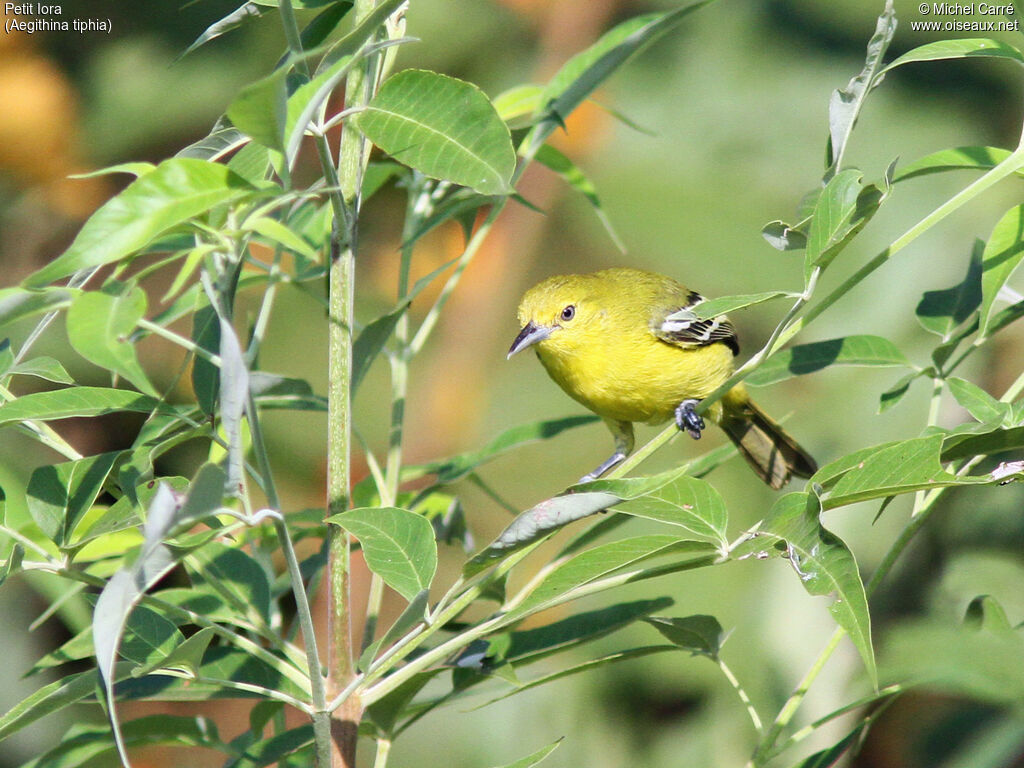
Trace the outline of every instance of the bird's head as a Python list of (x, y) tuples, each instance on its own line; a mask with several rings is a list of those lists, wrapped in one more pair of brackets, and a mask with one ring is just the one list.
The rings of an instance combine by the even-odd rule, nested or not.
[(593, 327), (599, 304), (593, 300), (593, 285), (586, 275), (562, 275), (549, 278), (530, 289), (524, 296), (518, 308), (518, 318), (522, 328), (509, 350), (508, 357), (530, 346), (539, 345), (539, 349), (556, 353), (569, 353), (586, 339), (587, 330)]

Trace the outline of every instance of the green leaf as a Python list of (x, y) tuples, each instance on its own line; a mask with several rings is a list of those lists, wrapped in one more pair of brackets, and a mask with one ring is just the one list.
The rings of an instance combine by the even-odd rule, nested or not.
[(620, 498), (611, 493), (582, 491), (553, 497), (539, 503), (517, 516), (494, 541), (469, 561), (464, 568), (464, 577), (470, 576), (525, 545), (529, 544), (567, 524), (600, 512), (619, 502)]
[[(976, 455), (994, 455), (1024, 448), (1024, 427), (1017, 427), (1008, 429), (998, 429), (984, 432), (980, 434), (971, 432), (953, 433), (946, 437), (942, 446), (941, 461), (945, 462), (972, 457)], [(972, 478), (961, 478), (966, 481)]]
[(29, 513), (45, 535), (59, 547), (64, 548), (71, 542), (76, 526), (95, 501), (121, 452), (109, 452), (78, 460), (40, 467), (32, 473), (26, 491), (26, 500)]
[[(205, 357), (197, 356), (193, 362), (191, 374), (192, 385), (198, 405), (204, 414), (211, 417), (215, 415), (220, 389), (220, 368)], [(212, 354), (219, 354), (221, 342), (221, 324), (215, 308), (209, 305), (204, 294), (200, 294), (197, 298), (198, 305), (193, 315), (191, 338), (196, 345)]]
[(0, 405), (0, 425), (29, 420), (41, 420), (46, 421), (72, 417), (90, 417), (125, 411), (148, 413), (157, 410), (163, 413), (176, 413), (172, 407), (162, 403), (155, 398), (132, 391), (100, 387), (71, 387), (65, 389), (29, 394)]
[(485, 549), (473, 557), (464, 567), (464, 576), (469, 576), (489, 566), (495, 561), (567, 524), (604, 510), (624, 500), (638, 498), (657, 489), (678, 477), (687, 470), (684, 466), (652, 477), (599, 480), (574, 486), (564, 493), (545, 500), (518, 515)]
[(403, 468), (402, 478), (403, 482), (421, 477), (428, 474), (436, 474), (438, 485), (449, 484), (464, 477), (489, 461), (512, 450), (537, 441), (550, 439), (570, 429), (598, 422), (598, 417), (588, 414), (541, 421), (514, 427), (502, 433), (481, 449), (457, 455), (447, 459), (427, 464)]
[(858, 196), (861, 190), (862, 173), (855, 169), (847, 169), (840, 172), (830, 179), (815, 204), (809, 229), (805, 257), (805, 277), (810, 275), (811, 270), (817, 266), (826, 267), (838, 253), (852, 229), (852, 218), (857, 205)]
[(517, 694), (551, 682), (613, 664), (658, 653), (679, 651), (674, 645), (660, 645), (634, 648), (616, 652), (567, 668), (552, 673), (519, 685), (513, 690), (485, 703), (491, 704)]
[(261, 144), (272, 149), (283, 153), (288, 112), (287, 101), (287, 82), (288, 68), (281, 67), (265, 77), (243, 87), (227, 109), (227, 116), (235, 126)]
[[(244, 688), (237, 688), (235, 683), (281, 693), (305, 701), (309, 700), (311, 694), (279, 669), (256, 657), (247, 649), (218, 645), (207, 649), (196, 679), (181, 679), (158, 674), (128, 679), (118, 684), (117, 691), (119, 700), (200, 701), (215, 699), (262, 698), (263, 694)], [(280, 666), (290, 665), (281, 658)]]
[(789, 347), (773, 355), (746, 379), (747, 384), (753, 386), (765, 386), (785, 380), (794, 376), (812, 373), (833, 365), (875, 367), (910, 367), (910, 363), (891, 341), (882, 337), (870, 335), (856, 335)]
[(906, 63), (973, 57), (985, 57), (1008, 58), (1024, 65), (1024, 54), (1013, 46), (997, 40), (982, 38), (964, 38), (958, 39), (940, 40), (922, 45), (902, 55), (886, 66), (883, 72), (887, 72)]
[(1012, 631), (1011, 624), (1003, 607), (996, 599), (989, 595), (980, 595), (972, 600), (967, 608), (964, 620), (965, 626), (988, 632), (1007, 632)]
[(85, 179), (120, 173), (124, 173), (139, 177), (145, 175), (157, 167), (153, 164), (148, 162), (126, 162), (103, 168), (87, 173), (75, 174), (70, 174), (67, 178), (78, 179)]
[(871, 626), (866, 594), (854, 556), (842, 540), (824, 528), (819, 521), (822, 505), (817, 497), (807, 492), (793, 492), (785, 495), (776, 502), (750, 542), (737, 548), (734, 555), (744, 556), (765, 550), (765, 539), (778, 555), (780, 546), (809, 594), (816, 596), (836, 596), (829, 609), (836, 622), (847, 632), (861, 656), (872, 682), (877, 687), (878, 678), (871, 638)]
[(190, 526), (222, 509), (224, 496), (228, 494), (228, 475), (221, 467), (215, 464), (207, 463), (202, 466), (189, 486), (187, 496), (177, 509), (169, 526), (169, 530)]
[(1008, 403), (1000, 402), (976, 385), (961, 378), (953, 377), (947, 380), (950, 391), (959, 404), (963, 407), (979, 422), (999, 424), (1006, 422), (1004, 426), (1011, 426), (1012, 406)]
[[(618, 604), (600, 609), (575, 614), (564, 619), (539, 627), (511, 632), (507, 636), (507, 641), (497, 656), (500, 660), (514, 664), (518, 668), (604, 636), (643, 619), (653, 613), (671, 606), (673, 602), (669, 597)], [(492, 659), (495, 651), (493, 644), (487, 658)]]
[(185, 50), (178, 58), (179, 60), (203, 45), (240, 26), (250, 19), (257, 19), (264, 13), (261, 9), (259, 4), (252, 2), (245, 2), (235, 10), (208, 26)]
[(450, 181), (473, 189), (483, 194), (511, 194), (510, 182), (516, 161), (508, 128), (485, 95), (474, 85), (440, 74), (423, 70), (405, 70), (388, 79), (366, 109), (354, 118), (359, 129), (372, 141), (397, 160), (431, 177)]
[(255, 622), (270, 625), (271, 592), (267, 573), (253, 558), (239, 548), (215, 541), (207, 544), (189, 555), (185, 561), (191, 573), (193, 584), (198, 587), (204, 585), (220, 594), (228, 603)]
[(249, 375), (250, 390), (258, 405), (262, 408), (327, 411), (326, 398), (315, 394), (307, 380), (284, 377), (262, 371), (251, 371)]
[(588, 48), (569, 59), (548, 83), (540, 97), (540, 106), (535, 116), (537, 123), (524, 141), (526, 158), (531, 158), (556, 128), (564, 125), (565, 119), (612, 74), (635, 54), (658, 37), (667, 32), (686, 15), (709, 4), (712, 0), (705, 0), (666, 13), (637, 16), (614, 27)]
[(46, 312), (56, 311), (70, 306), (73, 297), (79, 292), (75, 289), (63, 288), (50, 288), (42, 290), (28, 290), (18, 287), (0, 288), (0, 327), (5, 326), (26, 318)]
[(894, 176), (894, 181), (898, 182), (920, 176), (952, 170), (990, 170), (1010, 156), (1011, 152), (1002, 148), (986, 146), (962, 146), (938, 151), (920, 158), (898, 169)]
[(644, 619), (668, 640), (680, 648), (690, 651), (694, 655), (704, 655), (717, 662), (719, 652), (724, 639), (724, 631), (717, 619), (709, 615), (694, 615), (681, 618), (652, 617)]
[(145, 666), (133, 671), (133, 676), (137, 677), (158, 670), (169, 670), (192, 676), (197, 675), (200, 671), (203, 657), (215, 635), (215, 630), (211, 627), (205, 627), (165, 653), (153, 655)]
[(400, 719), (408, 714), (408, 707), (418, 693), (436, 676), (446, 669), (439, 666), (414, 674), (386, 695), (370, 704), (366, 710), (365, 716), (379, 731), (386, 735), (393, 735)]
[(862, 735), (869, 724), (869, 720), (863, 720), (849, 733), (836, 743), (807, 757), (794, 766), (794, 768), (831, 768), (853, 747), (861, 741)]
[(353, 358), (351, 384), (351, 392), (356, 391), (376, 358), (385, 347), (388, 340), (394, 331), (400, 318), (405, 312), (408, 306), (406, 301), (402, 305), (375, 319), (365, 326), (356, 339), (353, 346)]
[(333, 0), (329, 6), (315, 17), (301, 32), (300, 39), (304, 50), (309, 50), (315, 48), (323, 43), (337, 27), (340, 22), (348, 13), (354, 5), (353, 0)]
[(132, 612), (126, 625), (124, 635), (119, 650), (122, 657), (139, 665), (146, 666), (165, 657), (184, 642), (185, 638), (173, 623), (157, 612), (144, 606), (138, 606)]
[(617, 505), (615, 511), (680, 527), (700, 540), (707, 540), (716, 545), (723, 551), (727, 550), (729, 542), (726, 534), (727, 514), (724, 500), (714, 487), (702, 480), (684, 475), (636, 499)]
[(370, 198), (384, 186), (391, 178), (401, 178), (404, 174), (408, 173), (404, 167), (397, 163), (389, 161), (369, 162), (363, 176), (361, 195), (364, 202)]
[(975, 313), (982, 300), (982, 262), (984, 243), (977, 240), (968, 263), (967, 272), (962, 282), (947, 289), (928, 291), (924, 293), (915, 311), (918, 321), (924, 329), (947, 340), (955, 329), (960, 326)]
[(805, 249), (807, 245), (807, 235), (803, 228), (810, 222), (803, 222), (798, 225), (790, 225), (780, 220), (775, 220), (765, 225), (762, 229), (761, 234), (770, 245), (780, 251), (799, 250)]
[(226, 317), (219, 317), (220, 329), (220, 344), (219, 393), (221, 426), (227, 443), (227, 487), (232, 495), (239, 495), (243, 480), (244, 449), (243, 445), (242, 422), (249, 395), (249, 376), (248, 367), (238, 339), (231, 322)]
[(513, 130), (533, 124), (533, 116), (541, 105), (541, 97), (544, 90), (543, 86), (532, 84), (524, 84), (507, 89), (492, 100), (498, 114), (509, 126)]
[(908, 391), (910, 386), (914, 381), (922, 376), (923, 372), (913, 372), (902, 377), (888, 389), (881, 394), (878, 413), (881, 414), (896, 405)]
[(621, 253), (626, 254), (626, 248), (614, 230), (610, 221), (604, 211), (593, 182), (563, 153), (549, 144), (543, 144), (537, 152), (535, 159), (540, 163), (558, 175), (575, 191), (584, 196), (591, 205), (612, 241)]
[(1024, 203), (1008, 210), (996, 225), (985, 247), (982, 259), (981, 337), (987, 336), (992, 325), (992, 309), (1001, 290), (1024, 257)]
[(147, 394), (157, 396), (139, 362), (130, 336), (146, 312), (146, 295), (142, 289), (134, 287), (122, 290), (119, 294), (97, 291), (84, 292), (78, 295), (72, 303), (67, 313), (67, 332), (69, 341), (74, 349), (87, 360), (125, 379)]
[(950, 485), (965, 485), (990, 482), (982, 478), (966, 476), (958, 477), (945, 471), (939, 461), (945, 435), (934, 434), (929, 436), (875, 446), (855, 452), (821, 468), (810, 480), (826, 489), (821, 501), (826, 510), (862, 501)]
[(878, 17), (875, 31), (868, 43), (865, 64), (861, 72), (849, 81), (845, 89), (836, 89), (831, 95), (829, 105), (829, 150), (827, 179), (840, 168), (848, 141), (867, 96), (881, 82), (882, 63), (886, 51), (894, 35), (897, 24), (892, 0), (887, 0), (883, 13)]
[(701, 319), (712, 319), (721, 315), (741, 309), (777, 299), (786, 297), (795, 298), (794, 293), (783, 291), (770, 291), (761, 293), (729, 296), (705, 300), (693, 307), (691, 312)]
[(220, 118), (209, 134), (201, 139), (179, 150), (175, 157), (184, 157), (212, 161), (220, 160), (230, 153), (250, 143), (248, 137), (240, 131), (229, 124), (227, 120)]
[(501, 768), (531, 768), (541, 762), (555, 750), (561, 744), (563, 737), (525, 757), (504, 766)]
[(312, 724), (307, 724), (276, 734), (269, 738), (258, 741), (248, 746), (240, 757), (227, 763), (224, 768), (261, 768), (279, 763), (285, 765), (281, 761), (290, 756), (294, 757), (300, 750), (314, 742), (314, 736)]
[[(228, 167), (234, 172), (255, 186), (259, 186), (267, 181), (268, 173), (272, 166), (271, 159), (272, 150), (257, 142), (249, 142), (231, 156), (227, 163)], [(279, 160), (276, 155), (273, 160)]]
[(412, 601), (419, 592), (429, 588), (437, 566), (437, 552), (433, 528), (425, 518), (403, 509), (382, 507), (356, 509), (328, 517), (327, 521), (340, 526), (359, 540), (368, 567), (408, 601)]
[[(135, 719), (124, 724), (123, 731), (126, 746), (136, 749), (155, 746), (182, 747), (200, 747), (230, 752), (231, 748), (220, 740), (215, 722), (202, 716), (191, 717), (160, 714)], [(100, 766), (117, 765), (117, 757), (108, 726), (76, 723), (63, 734), (59, 744), (21, 768), (79, 768), (83, 766)]]
[(102, 206), (90, 217), (68, 249), (58, 257), (26, 279), (22, 285), (29, 288), (40, 288), (79, 270), (115, 262), (133, 254), (161, 234), (219, 205), (235, 201), (254, 194), (255, 188), (223, 165), (190, 158), (171, 158), (158, 165), (156, 169), (134, 181), (120, 193)]
[(19, 543), (15, 543), (13, 547), (10, 551), (6, 560), (0, 571), (0, 587), (11, 576), (20, 572), (22, 565), (24, 553), (24, 547)]
[(566, 601), (573, 590), (628, 567), (634, 566), (651, 558), (673, 554), (706, 553), (709, 548), (706, 544), (690, 541), (676, 536), (660, 534), (640, 536), (607, 543), (579, 553), (553, 570), (529, 595), (505, 616), (511, 621)]
[(384, 636), (366, 648), (358, 660), (357, 667), (360, 671), (366, 671), (381, 648), (388, 648), (414, 627), (425, 622), (429, 607), (429, 589), (423, 589), (408, 604), (405, 609), (388, 629)]
[(41, 356), (20, 363), (9, 370), (8, 374), (34, 376), (57, 383), (70, 385), (75, 383), (62, 364), (57, 360), (48, 356)]
[(143, 594), (176, 564), (171, 551), (163, 544), (177, 505), (173, 494), (167, 485), (161, 483), (147, 511), (143, 546), (133, 564), (116, 572), (106, 583), (96, 603), (93, 620), (93, 637), (97, 665), (106, 699), (108, 714), (119, 756), (127, 764), (126, 750), (114, 705), (115, 663), (116, 657), (129, 616)]
[[(7, 710), (0, 718), (0, 740), (35, 722), (43, 717), (75, 703), (95, 693), (96, 687), (99, 681), (95, 670), (89, 670), (84, 672), (73, 674), (39, 688), (23, 700)], [(118, 667), (116, 674), (122, 678), (127, 672), (127, 663)]]
[(319, 257), (317, 251), (300, 236), (283, 224), (274, 219), (264, 216), (252, 221), (247, 221), (245, 228), (256, 232), (271, 241), (277, 243), (286, 249), (304, 256), (311, 261), (317, 261)]
[(375, 359), (384, 348), (399, 320), (419, 293), (438, 276), (454, 264), (457, 258), (442, 265), (416, 282), (411, 290), (393, 309), (377, 318), (367, 325), (355, 340), (353, 347), (353, 367), (351, 388), (354, 393)]

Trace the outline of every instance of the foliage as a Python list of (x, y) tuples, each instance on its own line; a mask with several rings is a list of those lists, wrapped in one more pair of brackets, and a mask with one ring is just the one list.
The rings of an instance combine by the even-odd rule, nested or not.
[[(714, 314), (782, 300), (790, 304), (766, 342), (702, 408), (741, 381), (761, 387), (838, 366), (898, 369), (903, 378), (881, 396), (881, 408), (893, 408), (919, 377), (932, 383), (932, 405), (926, 422), (902, 440), (862, 447), (823, 466), (802, 490), (783, 495), (750, 530), (735, 530), (721, 494), (702, 476), (730, 456), (720, 451), (658, 476), (625, 476), (676, 433), (672, 425), (607, 477), (534, 504), (448, 581), (438, 567), (439, 544), (472, 545), (452, 484), (504, 453), (593, 421), (582, 416), (521, 426), (470, 453), (411, 466), (402, 456), (403, 409), (412, 358), (422, 351), (452, 292), (533, 160), (552, 168), (602, 213), (595, 188), (566, 154), (546, 143), (571, 113), (636, 53), (707, 2), (626, 20), (567, 62), (545, 86), (520, 86), (493, 101), (471, 83), (428, 70), (389, 71), (404, 34), (404, 2), (356, 2), (357, 21), (342, 31), (351, 1), (304, 3), (323, 10), (300, 30), (290, 2), (245, 4), (201, 33), (186, 53), (261, 15), (279, 15), (290, 47), (271, 74), (243, 88), (208, 138), (159, 164), (118, 167), (138, 177), (93, 214), (65, 253), (0, 295), (0, 326), (33, 318), (39, 332), (0, 349), (0, 425), (26, 433), (64, 458), (33, 473), (26, 492), (31, 521), (1, 528), (7, 544), (2, 580), (23, 573), (51, 573), (92, 606), (92, 624), (37, 662), (34, 671), (92, 658), (0, 715), (0, 739), (74, 703), (102, 704), (112, 727), (77, 726), (32, 765), (70, 765), (115, 752), (126, 766), (134, 747), (156, 744), (219, 750), (233, 767), (331, 761), (330, 719), (355, 711), (383, 766), (393, 739), (429, 712), (480, 691), (503, 698), (564, 677), (651, 654), (705, 657), (719, 666), (742, 700), (758, 737), (750, 765), (764, 766), (842, 713), (857, 712), (854, 730), (798, 765), (831, 765), (858, 746), (891, 697), (914, 686), (935, 685), (1002, 706), (1019, 705), (1021, 640), (991, 597), (971, 606), (972, 628), (915, 626), (893, 639), (888, 664), (877, 665), (868, 600), (949, 489), (1005, 484), (1024, 475), (1017, 457), (1024, 448), (1024, 372), (998, 397), (959, 375), (963, 363), (1024, 314), (1024, 301), (1007, 286), (1024, 253), (1024, 205), (1010, 207), (971, 255), (961, 284), (924, 293), (915, 315), (935, 341), (929, 364), (916, 365), (879, 329), (825, 340), (788, 343), (924, 232), (997, 183), (1024, 170), (1024, 148), (956, 147), (890, 169), (872, 184), (845, 161), (859, 114), (885, 73), (910, 63), (981, 56), (1024, 62), (1024, 53), (1007, 43), (978, 39), (930, 42), (882, 66), (897, 22), (890, 0), (878, 22), (863, 70), (831, 98), (826, 170), (792, 225), (773, 221), (763, 235), (788, 258), (803, 258), (803, 283), (705, 302), (698, 311)], [(832, 642), (767, 726), (726, 663), (726, 634), (714, 616), (670, 616), (666, 598), (625, 602), (552, 620), (543, 611), (664, 574), (784, 557), (809, 595), (825, 597), (838, 629)], [(260, 368), (259, 354), (280, 284), (353, 290), (332, 273), (341, 252), (356, 248), (361, 203), (386, 184), (407, 195), (396, 304), (355, 334), (348, 324), (332, 381), (342, 381), (343, 402), (316, 394), (307, 382)], [(372, 365), (383, 357), (391, 365), (394, 404), (387, 461), (366, 455), (372, 473), (335, 514), (281, 509), (260, 423), (267, 411), (342, 410)], [(347, 672), (325, 656), (332, 639), (316, 635), (310, 603), (322, 582), (343, 583), (346, 563), (317, 552), (300, 562), (293, 542), (310, 537), (356, 542), (373, 579), (362, 638), (343, 637), (354, 664)], [(984, 173), (865, 262), (823, 297), (819, 286), (905, 179), (965, 168)], [(824, 525), (822, 512), (879, 499), (879, 515), (895, 497), (913, 494), (913, 514), (866, 585), (852, 549)], [(821, 668), (843, 636), (849, 636), (862, 660), (873, 691), (794, 733), (793, 718)], [(119, 703), (134, 700), (193, 701), (222, 697), (257, 698), (250, 731), (226, 743), (203, 718), (120, 719)], [(141, 413), (141, 425), (126, 449), (82, 457), (61, 435), (55, 420)], [(630, 646), (530, 677), (528, 666), (644, 622), (662, 635), (661, 644)], [(410, 287), (410, 267), (424, 233), (454, 220), (468, 235), (463, 255)], [(74, 352), (110, 373), (111, 386), (79, 384), (53, 357), (32, 354), (40, 334), (61, 314)], [(192, 398), (150, 380), (135, 349), (148, 336), (178, 347), (191, 365)], [(510, 590), (507, 576), (557, 530), (601, 511), (609, 511), (542, 563), (526, 584)], [(188, 440), (202, 443), (209, 456), (189, 478), (161, 475), (159, 457)], [(953, 430), (937, 426), (937, 403), (948, 391), (972, 418)], [(408, 312), (414, 299), (451, 269), (415, 333)], [(299, 151), (316, 152), (324, 175), (305, 187), (295, 183)], [(340, 122), (348, 136), (391, 157), (366, 163), (369, 147), (332, 149), (327, 131)], [(391, 625), (377, 627), (385, 585), (402, 597), (407, 607)], [(16, 396), (6, 386), (28, 375), (60, 387)], [(658, 532), (600, 538), (637, 518), (659, 525)], [(240, 294), (258, 301), (257, 319), (249, 325), (234, 311)], [(157, 273), (172, 285), (154, 315), (151, 279)], [(285, 703), (307, 715), (311, 724), (288, 729), (281, 713)], [(558, 746), (556, 741), (511, 764), (536, 765)], [(330, 97), (345, 81), (348, 104), (334, 113)], [(184, 318), (193, 321), (190, 338), (172, 327)], [(355, 744), (337, 746), (350, 765)], [(330, 593), (347, 613), (345, 590)]]

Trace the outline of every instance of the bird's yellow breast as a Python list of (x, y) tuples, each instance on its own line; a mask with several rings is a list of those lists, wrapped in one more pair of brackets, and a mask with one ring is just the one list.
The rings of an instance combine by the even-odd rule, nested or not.
[(722, 343), (686, 349), (660, 341), (644, 323), (624, 324), (620, 315), (606, 323), (595, 323), (584, 333), (575, 334), (571, 339), (552, 338), (538, 344), (537, 353), (550, 376), (574, 399), (604, 418), (634, 422), (660, 423), (671, 417), (676, 406), (686, 398), (703, 399), (726, 380), (733, 372), (733, 351)]

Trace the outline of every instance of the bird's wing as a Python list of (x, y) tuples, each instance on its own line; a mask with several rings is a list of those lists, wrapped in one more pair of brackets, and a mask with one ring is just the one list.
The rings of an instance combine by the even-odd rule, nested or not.
[(686, 297), (685, 304), (659, 311), (651, 319), (651, 329), (655, 336), (665, 342), (683, 348), (691, 348), (705, 346), (721, 341), (732, 350), (735, 356), (739, 354), (739, 342), (733, 326), (725, 315), (710, 319), (700, 319), (693, 309), (706, 299), (698, 293), (692, 290)]

